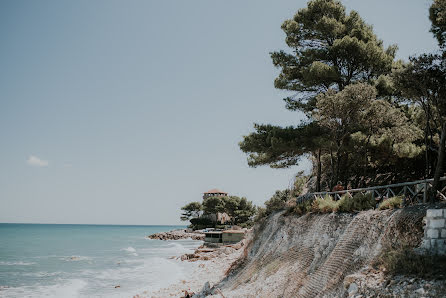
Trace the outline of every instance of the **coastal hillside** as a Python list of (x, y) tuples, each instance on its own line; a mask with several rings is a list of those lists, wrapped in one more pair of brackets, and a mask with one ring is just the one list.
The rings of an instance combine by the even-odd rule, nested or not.
[(421, 242), (423, 235), (423, 218), (426, 213), (425, 207), (419, 206), (402, 209), (381, 211), (373, 210), (365, 211), (355, 214), (342, 213), (320, 214), (307, 214), (299, 217), (281, 212), (271, 215), (262, 223), (255, 227), (250, 244), (247, 248), (245, 258), (220, 284), (214, 285), (227, 297), (332, 297), (355, 296), (362, 293), (369, 296), (396, 295), (406, 296), (401, 291), (409, 291), (410, 296), (432, 296), (444, 295), (444, 280), (437, 284), (431, 282), (430, 286), (441, 285), (431, 290), (431, 295), (427, 295), (422, 281), (416, 278), (411, 280), (411, 287), (400, 286), (397, 281), (388, 282), (382, 272), (372, 269), (374, 263), (384, 250), (399, 248), (402, 244), (416, 248)]

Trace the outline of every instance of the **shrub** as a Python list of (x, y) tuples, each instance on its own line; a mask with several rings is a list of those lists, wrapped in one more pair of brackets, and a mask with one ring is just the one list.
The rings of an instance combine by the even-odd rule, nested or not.
[(250, 220), (248, 221), (247, 221), (238, 225), (242, 228), (250, 228), (254, 225), (254, 221)]
[(268, 215), (276, 211), (282, 210), (286, 207), (286, 203), (290, 196), (291, 195), (289, 190), (284, 190), (282, 191), (276, 191), (274, 195), (267, 201), (265, 202), (266, 210), (266, 215)]
[(267, 216), (266, 211), (266, 209), (262, 207), (257, 207), (257, 211), (255, 216), (254, 218), (254, 222), (258, 222)]
[(412, 248), (406, 246), (398, 249), (385, 250), (378, 258), (374, 265), (382, 268), (387, 274), (394, 275), (396, 274), (413, 275), (420, 277), (434, 277), (441, 273), (444, 273), (444, 269), (446, 266), (446, 256), (422, 255), (416, 253)]
[(338, 204), (331, 196), (327, 195), (324, 198), (320, 197), (318, 197), (313, 201), (312, 206), (312, 210), (316, 212), (322, 213), (326, 213), (335, 212), (338, 210)]
[(199, 218), (193, 218), (190, 220), (191, 224), (189, 227), (195, 230), (210, 227), (214, 227), (215, 223), (210, 219), (205, 217), (201, 217)]
[(361, 194), (363, 193), (358, 193), (352, 197), (349, 195), (344, 195), (338, 202), (338, 210), (341, 212), (349, 212), (360, 211), (374, 208), (376, 204), (371, 193)]
[(389, 198), (381, 202), (378, 207), (379, 210), (390, 209), (399, 208), (402, 206), (403, 198), (402, 196), (394, 196), (396, 197)]
[(312, 211), (312, 201), (308, 200), (307, 201), (295, 205), (294, 207), (290, 208), (288, 213), (292, 213), (300, 215), (302, 215)]
[(294, 183), (293, 184), (293, 188), (292, 192), (294, 196), (298, 196), (302, 194), (304, 192), (305, 186), (308, 180), (308, 176), (305, 176), (303, 171), (300, 171), (295, 177)]

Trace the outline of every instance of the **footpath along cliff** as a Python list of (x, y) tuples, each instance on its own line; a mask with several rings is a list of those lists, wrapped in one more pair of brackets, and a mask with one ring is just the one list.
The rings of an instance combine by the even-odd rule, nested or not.
[(194, 296), (235, 297), (390, 297), (446, 297), (445, 270), (429, 280), (407, 275), (385, 276), (385, 270), (376, 266), (377, 261), (385, 250), (399, 249), (403, 246), (418, 247), (424, 235), (423, 222), (427, 207), (422, 205), (396, 210), (372, 210), (355, 213), (307, 214), (302, 216), (288, 215), (283, 212), (274, 214), (255, 227), (245, 248), (244, 257), (236, 262), (226, 278), (205, 292)]

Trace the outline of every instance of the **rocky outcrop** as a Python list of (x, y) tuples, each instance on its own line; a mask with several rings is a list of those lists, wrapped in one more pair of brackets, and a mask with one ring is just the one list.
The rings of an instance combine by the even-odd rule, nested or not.
[(205, 236), (203, 233), (191, 232), (187, 232), (184, 230), (172, 230), (174, 231), (164, 232), (158, 233), (147, 236), (147, 238), (151, 239), (164, 240), (174, 240), (185, 239), (200, 240), (204, 241)]

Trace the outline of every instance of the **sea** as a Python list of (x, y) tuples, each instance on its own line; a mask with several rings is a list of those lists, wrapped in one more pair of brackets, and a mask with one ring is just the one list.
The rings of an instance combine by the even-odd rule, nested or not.
[(45, 224), (0, 224), (0, 297), (132, 297), (136, 294), (149, 293), (186, 279), (191, 270), (190, 262), (182, 262), (171, 257), (192, 252), (203, 242), (194, 240), (165, 241), (148, 239), (146, 236), (154, 233), (183, 228), (185, 226), (132, 226), (110, 225), (67, 225)]

